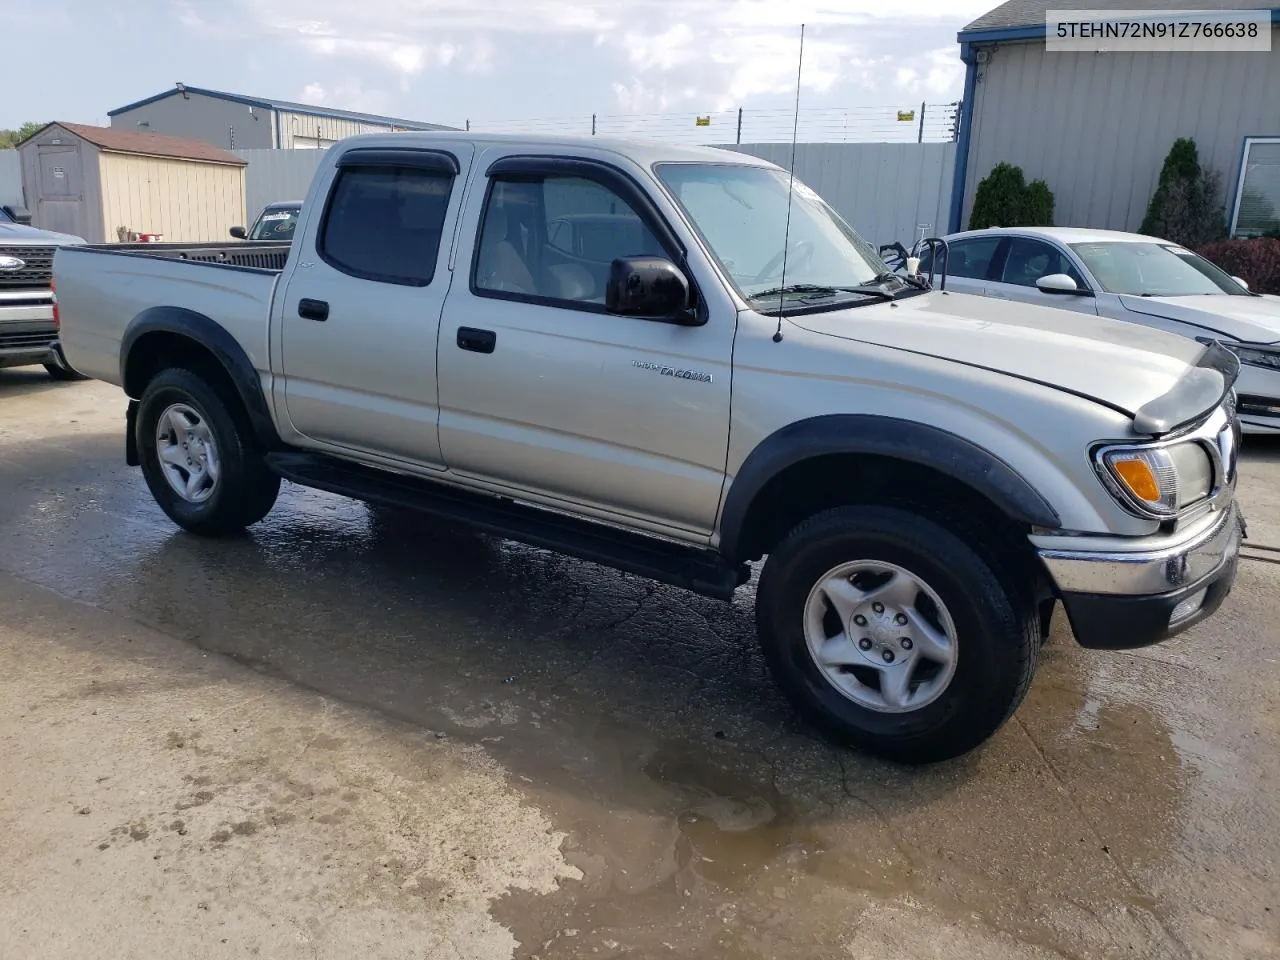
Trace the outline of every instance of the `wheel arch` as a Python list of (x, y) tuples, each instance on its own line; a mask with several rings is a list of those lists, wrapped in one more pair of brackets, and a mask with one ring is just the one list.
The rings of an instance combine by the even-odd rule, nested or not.
[[(914, 421), (874, 415), (832, 414), (797, 421), (769, 435), (748, 455), (729, 487), (721, 513), (719, 550), (733, 563), (760, 558), (778, 534), (771, 527), (770, 511), (777, 511), (779, 491), (812, 475), (819, 465), (873, 461), (881, 468), (895, 468), (914, 478), (944, 478), (966, 493), (960, 499), (1024, 529), (1062, 527), (1058, 513), (1030, 483), (1002, 458), (954, 433)], [(812, 506), (821, 509), (834, 504), (819, 501)]]
[(122, 338), (120, 350), (120, 381), (126, 394), (130, 397), (128, 450), (127, 460), (132, 464), (136, 459), (132, 423), (136, 415), (136, 405), (151, 378), (165, 366), (182, 366), (207, 375), (214, 381), (213, 385), (243, 418), (257, 447), (264, 451), (278, 448), (281, 444), (258, 373), (244, 348), (227, 330), (210, 317), (185, 308), (169, 306), (159, 306), (145, 309), (130, 322)]

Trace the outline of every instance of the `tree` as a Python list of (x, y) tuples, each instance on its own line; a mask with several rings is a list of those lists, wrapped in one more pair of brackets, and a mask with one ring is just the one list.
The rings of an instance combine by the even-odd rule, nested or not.
[(1178, 138), (1173, 144), (1162, 166), (1157, 185), (1139, 232), (1195, 249), (1225, 237), (1226, 229), (1220, 197), (1221, 177), (1215, 170), (1201, 167), (1195, 142), (1192, 138)]
[(1045, 180), (1038, 178), (1029, 184), (1023, 196), (1023, 211), (1020, 226), (1051, 226), (1053, 222), (1055, 199)]
[(989, 174), (977, 186), (968, 229), (983, 229), (995, 226), (1052, 226), (1054, 197), (1046, 182), (1040, 178), (1027, 185), (1022, 169), (1015, 165), (1003, 162), (994, 166)]
[(42, 129), (46, 124), (32, 121), (28, 121), (16, 129), (0, 129), (0, 149), (13, 149)]

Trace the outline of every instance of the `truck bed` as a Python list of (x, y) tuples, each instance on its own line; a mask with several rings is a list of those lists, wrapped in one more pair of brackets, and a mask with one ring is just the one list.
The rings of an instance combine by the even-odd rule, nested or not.
[(257, 268), (276, 271), (283, 270), (290, 247), (289, 243), (238, 242), (234, 243), (207, 242), (199, 243), (169, 243), (137, 242), (123, 243), (89, 244), (85, 248), (155, 257), (189, 260), (195, 262)]
[(60, 339), (69, 362), (83, 374), (121, 386), (120, 347), (130, 324), (145, 312), (164, 311), (214, 319), (244, 347), (256, 371), (269, 372), (269, 319), (276, 283), (287, 259), (290, 244), (233, 243), (229, 244), (134, 243), (59, 247), (53, 265), (60, 319)]

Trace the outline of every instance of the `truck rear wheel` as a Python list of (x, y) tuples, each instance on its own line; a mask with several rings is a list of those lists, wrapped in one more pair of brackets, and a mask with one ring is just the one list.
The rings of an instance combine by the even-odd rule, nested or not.
[(833, 739), (896, 761), (926, 763), (957, 757), (984, 742), (1012, 715), (1029, 688), (1040, 646), (1038, 608), (1028, 590), (993, 571), (1001, 568), (936, 521), (901, 508), (850, 506), (829, 510), (800, 523), (768, 557), (758, 585), (756, 613), (762, 648), (776, 678), (798, 710)]
[(136, 440), (144, 476), (155, 501), (176, 524), (194, 533), (212, 536), (234, 533), (264, 518), (279, 495), (280, 479), (266, 468), (260, 456), (253, 450), (245, 431), (215, 390), (197, 374), (185, 369), (171, 368), (160, 372), (147, 386), (140, 401), (136, 425)]

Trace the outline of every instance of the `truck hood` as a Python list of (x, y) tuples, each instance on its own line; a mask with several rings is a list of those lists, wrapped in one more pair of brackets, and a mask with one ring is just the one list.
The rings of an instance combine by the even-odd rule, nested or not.
[(0, 246), (55, 246), (84, 244), (85, 240), (77, 236), (51, 232), (20, 224), (0, 221)]
[(1209, 408), (1227, 389), (1222, 372), (1195, 368), (1206, 348), (1193, 340), (1146, 327), (1075, 312), (950, 292), (930, 292), (887, 303), (788, 318), (790, 322), (813, 332), (910, 351), (983, 368), (1058, 388), (1097, 401), (1132, 416), (1159, 398), (1202, 404), (1195, 414)]
[(1222, 294), (1181, 297), (1140, 297), (1123, 295), (1119, 298), (1126, 309), (1135, 313), (1178, 321), (1204, 328), (1207, 334), (1215, 334), (1225, 339), (1252, 342), (1274, 343), (1280, 339), (1280, 297), (1270, 296), (1247, 297)]

